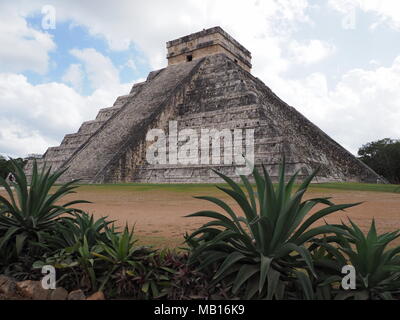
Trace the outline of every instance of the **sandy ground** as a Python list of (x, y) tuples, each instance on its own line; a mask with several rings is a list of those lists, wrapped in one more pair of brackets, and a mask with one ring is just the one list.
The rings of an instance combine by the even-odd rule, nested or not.
[[(218, 207), (206, 201), (193, 198), (193, 196), (203, 196), (207, 195), (220, 197), (233, 207), (241, 215), (240, 210), (228, 196), (211, 186), (181, 186), (177, 187), (125, 185), (102, 185), (100, 186), (81, 186), (76, 194), (68, 196), (65, 202), (72, 199), (83, 199), (93, 202), (92, 204), (77, 205), (78, 207), (92, 213), (97, 217), (107, 216), (121, 226), (125, 225), (134, 226), (136, 235), (140, 242), (157, 246), (175, 247), (182, 245), (184, 233), (193, 231), (208, 220), (200, 218), (186, 218), (185, 215), (202, 210), (211, 209), (221, 212)], [(392, 193), (361, 191), (349, 191), (317, 188), (313, 187), (306, 195), (306, 198), (324, 197), (331, 197), (334, 203), (345, 203), (364, 202), (360, 205), (349, 209), (345, 212), (337, 212), (325, 219), (331, 223), (340, 223), (341, 220), (346, 221), (348, 216), (359, 225), (364, 231), (368, 230), (372, 219), (375, 218), (379, 232), (389, 232), (400, 228), (400, 193)], [(399, 238), (396, 243), (400, 245)], [(6, 192), (0, 191), (1, 195)]]
[[(131, 226), (135, 225), (135, 232), (140, 241), (149, 244), (173, 247), (178, 246), (182, 243), (183, 233), (193, 231), (207, 220), (200, 218), (184, 218), (185, 215), (198, 211), (208, 209), (216, 209), (220, 212), (219, 208), (210, 203), (203, 200), (194, 199), (192, 195), (209, 195), (221, 197), (240, 212), (231, 200), (221, 192), (211, 187), (186, 189), (172, 191), (167, 188), (142, 188), (134, 186), (82, 186), (76, 195), (70, 198), (85, 199), (95, 203), (79, 206), (97, 216), (105, 216), (118, 221), (118, 226), (127, 223)], [(345, 212), (338, 212), (327, 218), (329, 223), (338, 223), (342, 220), (347, 221), (347, 217), (358, 223), (363, 230), (367, 230), (373, 218), (375, 218), (379, 232), (393, 231), (400, 228), (400, 194), (391, 193), (375, 192), (347, 191), (314, 188), (306, 194), (306, 198), (323, 197), (332, 197), (333, 203), (344, 203), (365, 202), (361, 205), (349, 209)], [(400, 240), (396, 243), (400, 244)]]

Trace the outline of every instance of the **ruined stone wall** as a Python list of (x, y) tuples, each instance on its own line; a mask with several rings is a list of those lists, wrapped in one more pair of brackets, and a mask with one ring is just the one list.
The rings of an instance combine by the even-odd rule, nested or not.
[[(239, 68), (222, 54), (207, 58), (200, 69), (185, 93), (186, 97), (186, 103), (177, 107), (179, 111), (179, 117), (170, 119), (178, 120), (179, 130), (187, 128), (195, 129), (199, 134), (201, 129), (207, 128), (220, 130), (227, 129), (254, 129), (256, 138), (255, 145), (255, 160), (257, 164), (265, 163), (270, 165), (270, 169), (276, 165), (276, 177), (277, 169), (282, 153), (282, 146), (283, 138), (278, 126), (267, 117), (262, 117), (261, 111), (254, 83), (248, 80), (248, 73)], [(219, 182), (220, 178), (210, 169), (215, 168), (234, 179), (238, 179), (233, 166), (223, 164), (223, 148), (221, 149), (220, 164), (211, 163), (207, 165), (200, 164), (194, 165), (145, 165), (141, 167), (134, 181), (143, 182), (172, 182), (176, 183), (195, 182)], [(295, 167), (290, 172), (294, 173)], [(209, 156), (211, 160), (211, 148)], [(200, 148), (199, 153), (204, 150)]]
[(148, 131), (154, 128), (159, 129), (168, 130), (169, 121), (176, 118), (178, 114), (180, 105), (184, 105), (187, 99), (186, 94), (191, 81), (197, 74), (202, 65), (203, 59), (196, 63), (192, 62), (189, 66), (191, 68), (187, 75), (181, 79), (180, 83), (170, 92), (166, 91), (165, 99), (151, 115), (140, 124), (140, 129), (136, 128), (129, 138), (116, 154), (98, 175), (95, 180), (97, 181), (114, 182), (118, 181), (129, 182), (138, 182), (140, 168), (147, 167), (146, 156), (146, 152), (149, 145), (145, 138)]
[[(316, 182), (337, 181), (356, 181), (377, 182), (379, 176), (333, 140), (292, 107), (283, 102), (263, 83), (230, 59), (224, 54), (215, 54), (198, 60), (170, 66), (164, 69), (151, 72), (145, 82), (134, 86), (130, 94), (119, 98), (112, 108), (101, 109), (95, 120), (84, 123), (76, 134), (66, 135), (60, 147), (50, 148), (44, 158), (57, 165), (58, 169), (70, 167), (60, 182), (75, 179), (81, 179), (86, 183), (123, 182), (187, 183), (201, 183), (219, 182), (222, 180), (210, 169), (216, 169), (236, 180), (239, 180), (233, 165), (225, 165), (222, 160), (224, 148), (221, 149), (220, 163), (182, 165), (176, 164), (149, 165), (146, 160), (146, 151), (149, 144), (146, 140), (146, 133), (153, 128), (163, 129), (168, 132), (168, 121), (178, 121), (178, 130), (189, 128), (199, 131), (203, 129), (255, 129), (255, 164), (259, 166), (264, 163), (275, 180), (278, 175), (278, 167), (284, 153), (288, 164), (287, 174), (291, 175), (299, 170), (299, 179), (304, 177), (320, 166), (321, 170), (316, 178)], [(200, 148), (198, 158), (203, 150)], [(209, 155), (211, 160), (211, 147)]]
[(339, 181), (380, 183), (386, 181), (370, 168), (358, 159), (305, 117), (293, 107), (289, 106), (277, 96), (260, 80), (250, 75), (255, 81), (255, 83), (260, 91), (260, 95), (263, 106), (267, 113), (273, 114), (278, 124), (284, 125), (286, 138), (285, 147), (296, 151), (288, 153), (297, 156), (292, 162), (296, 162), (301, 158), (306, 159), (306, 163), (309, 163), (310, 170), (320, 166), (320, 182), (329, 181)]
[[(201, 128), (230, 129), (255, 129), (255, 162), (257, 166), (265, 164), (273, 177), (278, 178), (279, 164), (284, 153), (287, 161), (287, 174), (291, 175), (299, 171), (299, 178), (305, 177), (318, 167), (322, 167), (316, 179), (317, 182), (348, 181), (362, 181), (375, 182), (379, 177), (370, 169), (364, 165), (346, 150), (340, 146), (293, 108), (288, 106), (260, 81), (227, 59), (225, 55), (221, 54), (207, 58), (200, 69), (186, 92), (186, 104), (177, 106), (179, 116), (171, 119), (178, 120), (179, 129), (191, 128), (200, 131)], [(229, 165), (168, 165), (146, 165), (140, 165), (138, 173), (131, 181), (144, 182), (169, 182), (174, 183), (197, 182), (216, 182), (220, 181), (219, 177), (212, 172), (211, 168), (217, 169), (235, 180), (239, 178), (234, 171), (234, 167)]]
[(153, 118), (161, 112), (163, 108), (163, 104), (174, 90), (200, 61), (180, 65), (172, 66), (163, 70), (151, 80), (146, 82), (138, 94), (133, 97), (124, 108), (123, 108), (105, 123), (103, 127), (94, 134), (63, 166), (69, 167), (68, 172), (63, 176), (62, 180), (81, 179), (86, 182), (104, 182), (104, 177), (103, 172), (110, 164), (116, 155), (122, 152), (127, 152), (126, 145), (128, 140), (135, 144), (137, 140), (131, 138), (137, 136), (142, 139), (147, 131), (149, 124)]
[(186, 63), (187, 55), (190, 54), (193, 60), (200, 59), (214, 54), (223, 53), (233, 61), (241, 67), (249, 72), (252, 69), (235, 55), (225, 49), (225, 48), (218, 44), (216, 44), (190, 52), (190, 51), (186, 52), (183, 54), (169, 58), (169, 65), (177, 64), (182, 63)]
[(181, 63), (186, 63), (188, 55), (191, 55), (192, 59), (198, 59), (218, 53), (223, 53), (230, 58), (244, 69), (250, 72), (252, 66), (251, 63), (251, 53), (219, 27), (215, 27), (174, 40), (167, 43), (167, 48), (168, 52), (167, 56), (169, 65)]

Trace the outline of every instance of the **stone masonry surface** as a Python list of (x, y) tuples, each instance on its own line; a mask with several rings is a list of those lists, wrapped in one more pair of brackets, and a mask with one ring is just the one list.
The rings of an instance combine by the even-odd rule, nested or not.
[[(179, 130), (188, 128), (200, 131), (200, 129), (255, 129), (255, 165), (265, 164), (273, 177), (277, 177), (279, 164), (284, 154), (288, 165), (287, 176), (300, 170), (299, 179), (309, 174), (316, 168), (321, 167), (315, 181), (320, 182), (336, 181), (375, 182), (383, 181), (376, 173), (356, 158), (308, 120), (294, 108), (288, 105), (273, 93), (263, 82), (249, 73), (249, 68), (245, 68), (224, 52), (211, 54), (191, 61), (182, 61), (150, 73), (146, 81), (133, 86), (129, 94), (118, 98), (112, 107), (101, 109), (95, 120), (84, 122), (77, 133), (66, 135), (59, 147), (50, 147), (38, 162), (38, 166), (51, 165), (53, 170), (68, 168), (60, 182), (79, 179), (86, 183), (144, 182), (151, 183), (207, 183), (221, 181), (211, 169), (216, 169), (236, 180), (234, 165), (197, 164), (193, 165), (149, 165), (146, 160), (146, 150), (149, 144), (146, 140), (146, 133), (153, 128), (168, 130), (169, 121), (177, 121)], [(26, 166), (27, 175), (32, 171), (32, 160)], [(182, 40), (169, 43), (169, 46), (181, 44)]]

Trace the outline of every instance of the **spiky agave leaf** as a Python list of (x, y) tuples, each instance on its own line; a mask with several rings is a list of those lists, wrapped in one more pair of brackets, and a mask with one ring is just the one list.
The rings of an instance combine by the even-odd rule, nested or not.
[(73, 247), (77, 242), (82, 241), (85, 235), (90, 246), (94, 246), (100, 241), (107, 241), (106, 231), (115, 221), (106, 219), (109, 217), (102, 217), (95, 219), (94, 215), (83, 211), (76, 211), (78, 212), (73, 212), (69, 215), (57, 220), (57, 224), (56, 226), (57, 232), (48, 236), (47, 240), (52, 248), (56, 250), (59, 248)]
[(393, 299), (393, 295), (400, 295), (400, 247), (396, 247), (388, 249), (389, 245), (400, 236), (400, 230), (388, 233), (378, 234), (375, 225), (375, 220), (372, 221), (368, 233), (365, 235), (356, 223), (349, 219), (350, 225), (343, 224), (343, 229), (347, 232), (338, 234), (336, 241), (339, 245), (336, 250), (344, 255), (355, 269), (356, 273), (356, 289), (349, 292), (339, 294), (337, 298), (350, 299)]
[(59, 186), (52, 194), (51, 190), (60, 176), (65, 172), (65, 170), (57, 171), (51, 174), (51, 168), (44, 167), (39, 171), (36, 160), (33, 165), (31, 184), (28, 184), (28, 180), (21, 165), (12, 159), (12, 164), (15, 180), (11, 185), (0, 177), (0, 185), (4, 187), (8, 195), (8, 199), (0, 195), (0, 229), (7, 230), (0, 240), (0, 251), (7, 244), (14, 242), (17, 254), (19, 254), (27, 243), (38, 246), (45, 246), (43, 243), (43, 238), (46, 233), (55, 229), (57, 219), (61, 217), (63, 214), (70, 213), (76, 210), (72, 205), (83, 203), (90, 203), (87, 201), (79, 200), (71, 201), (62, 205), (56, 203), (69, 194), (75, 193), (77, 179)]
[[(252, 185), (247, 177), (241, 176), (244, 188), (222, 173), (216, 172), (231, 188), (217, 187), (230, 197), (241, 209), (243, 215), (238, 215), (227, 203), (220, 199), (213, 197), (198, 197), (216, 205), (223, 210), (224, 214), (214, 211), (201, 211), (188, 215), (188, 217), (206, 217), (211, 220), (187, 237), (188, 244), (195, 243), (190, 258), (190, 263), (199, 263), (199, 268), (204, 269), (213, 264), (218, 266), (214, 278), (215, 282), (223, 280), (227, 286), (231, 286), (234, 293), (244, 292), (244, 298), (283, 298), (285, 287), (285, 281), (293, 276), (298, 268), (303, 268), (316, 277), (312, 257), (305, 244), (317, 237), (332, 233), (344, 233), (343, 229), (339, 226), (324, 225), (312, 228), (314, 223), (335, 212), (349, 208), (358, 204), (349, 204), (335, 205), (326, 198), (318, 198), (306, 200), (302, 200), (307, 189), (318, 171), (317, 169), (309, 176), (295, 189), (295, 183), (298, 176), (298, 171), (285, 183), (285, 161), (283, 160), (280, 166), (278, 183), (275, 187), (266, 169), (263, 165), (261, 175), (255, 166), (252, 175), (255, 182), (255, 192)], [(321, 204), (327, 206), (305, 218), (316, 206)]]

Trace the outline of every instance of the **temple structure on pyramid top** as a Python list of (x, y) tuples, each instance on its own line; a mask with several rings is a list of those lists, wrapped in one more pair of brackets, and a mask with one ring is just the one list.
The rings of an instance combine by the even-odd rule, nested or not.
[[(240, 130), (254, 133), (253, 160), (256, 166), (265, 165), (273, 177), (277, 177), (279, 164), (285, 155), (289, 176), (299, 171), (299, 179), (309, 174), (316, 168), (321, 167), (315, 182), (351, 181), (358, 182), (378, 182), (383, 180), (373, 171), (307, 119), (293, 107), (287, 104), (271, 91), (262, 81), (251, 74), (251, 53), (221, 28), (214, 27), (167, 42), (168, 67), (150, 72), (145, 82), (134, 84), (128, 94), (117, 98), (111, 107), (100, 109), (96, 119), (84, 122), (76, 133), (66, 134), (59, 146), (49, 148), (41, 159), (37, 160), (39, 166), (51, 166), (53, 170), (68, 168), (61, 180), (81, 179), (84, 183), (145, 182), (150, 183), (203, 183), (216, 182), (221, 180), (211, 169), (215, 169), (235, 179), (239, 179), (234, 162), (226, 164), (224, 151), (228, 150), (224, 143), (226, 136), (221, 137), (221, 153), (217, 157), (207, 143), (197, 143), (198, 153), (186, 162), (170, 161), (154, 163), (148, 160), (148, 151), (152, 143), (148, 138), (148, 132), (155, 128), (169, 133), (173, 126), (178, 131), (190, 129), (199, 133), (205, 129), (234, 134)], [(165, 138), (165, 149), (157, 152), (165, 152), (167, 161), (176, 158), (177, 151), (170, 139)], [(27, 174), (31, 173), (33, 161), (29, 161), (26, 167)], [(205, 163), (200, 160), (208, 157), (212, 161)], [(185, 142), (178, 141), (178, 148)], [(242, 141), (247, 139), (243, 133)]]

